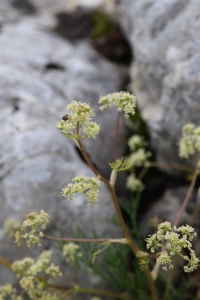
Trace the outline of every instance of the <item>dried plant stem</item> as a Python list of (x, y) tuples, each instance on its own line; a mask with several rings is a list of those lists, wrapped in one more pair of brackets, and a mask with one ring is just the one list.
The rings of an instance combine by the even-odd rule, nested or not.
[(118, 143), (119, 128), (120, 113), (120, 111), (118, 111), (117, 123), (116, 132), (115, 148), (115, 158), (114, 162), (116, 165), (117, 157)]
[(189, 189), (183, 203), (179, 213), (174, 223), (174, 226), (177, 226), (179, 223), (186, 207), (188, 203), (192, 193), (194, 187), (199, 173), (199, 165), (200, 161), (199, 160), (196, 166), (192, 181), (191, 182)]

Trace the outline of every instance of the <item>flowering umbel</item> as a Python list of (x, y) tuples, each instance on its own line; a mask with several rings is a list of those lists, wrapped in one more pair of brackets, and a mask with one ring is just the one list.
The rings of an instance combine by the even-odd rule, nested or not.
[[(167, 270), (167, 263), (169, 266), (169, 268), (173, 268), (172, 261), (171, 257), (176, 253), (189, 262), (184, 268), (184, 272), (191, 272), (198, 267), (199, 260), (196, 256), (195, 252), (191, 249), (192, 247), (192, 243), (193, 238), (197, 236), (192, 227), (188, 225), (177, 228), (177, 226), (171, 227), (171, 223), (166, 221), (167, 222), (161, 223), (158, 227), (158, 231), (154, 234), (149, 236), (146, 240), (147, 244), (147, 248), (151, 250), (152, 253), (154, 253), (156, 247), (163, 247), (167, 251), (160, 252), (157, 261), (163, 265), (162, 269)], [(186, 255), (181, 254), (182, 249), (187, 249), (190, 253), (190, 258)], [(161, 243), (167, 240), (167, 245)]]
[(45, 229), (50, 219), (50, 217), (47, 213), (42, 210), (39, 213), (35, 212), (28, 215), (27, 216), (25, 221), (23, 222), (21, 227), (19, 231), (17, 231), (15, 235), (15, 239), (16, 243), (20, 246), (22, 246), (24, 239), (27, 239), (27, 246), (30, 247), (33, 245), (36, 245), (41, 246), (40, 239), (43, 235), (42, 231), (38, 229), (40, 228)]
[(82, 254), (79, 249), (81, 248), (76, 244), (74, 243), (68, 243), (63, 246), (63, 255), (66, 259), (67, 262), (73, 262), (75, 261), (75, 257), (80, 257), (78, 258), (82, 257)]
[(132, 174), (128, 176), (126, 185), (127, 187), (128, 188), (133, 191), (136, 192), (136, 191), (138, 192), (142, 192), (144, 188), (144, 186), (142, 182), (138, 179), (136, 178), (134, 173), (132, 173)]
[(110, 108), (113, 105), (118, 107), (118, 111), (124, 111), (125, 113), (125, 118), (128, 119), (130, 114), (134, 115), (135, 113), (136, 101), (136, 97), (128, 92), (121, 92), (123, 91), (115, 93), (106, 95), (107, 96), (100, 97), (99, 102), (103, 104), (104, 105), (100, 106), (100, 110), (102, 111), (106, 108)]
[(92, 178), (84, 176), (85, 175), (78, 175), (71, 180), (74, 182), (69, 184), (63, 189), (62, 194), (64, 197), (68, 196), (68, 201), (72, 201), (72, 198), (73, 194), (80, 193), (87, 197), (89, 201), (88, 206), (92, 206), (91, 205), (96, 203), (97, 201), (100, 183), (100, 181), (98, 178), (92, 177)]
[[(16, 261), (11, 265), (12, 270), (20, 280), (20, 286), (27, 292), (31, 299), (38, 300), (42, 300), (40, 299), (47, 300), (45, 299), (52, 300), (57, 300), (59, 299), (56, 294), (52, 294), (46, 291), (46, 287), (45, 283), (51, 278), (56, 278), (62, 275), (60, 271), (59, 266), (55, 266), (51, 261), (52, 255), (52, 251), (43, 251), (40, 255), (36, 261), (33, 259), (28, 257), (21, 260)], [(45, 280), (41, 279), (41, 274)]]
[(190, 123), (182, 127), (182, 138), (180, 141), (179, 147), (180, 149), (180, 157), (183, 158), (188, 158), (189, 156), (194, 154), (196, 150), (197, 151), (200, 152), (200, 126), (195, 128), (195, 125), (191, 123)]
[(8, 300), (6, 299), (15, 300), (23, 300), (23, 299), (21, 296), (17, 296), (17, 292), (15, 288), (14, 288), (9, 284), (5, 284), (7, 285), (0, 285), (0, 300)]
[[(67, 115), (63, 117), (63, 119), (58, 123), (56, 127), (64, 134), (68, 137), (74, 139), (74, 138), (78, 138), (80, 137), (81, 129), (83, 128), (84, 133), (85, 133), (83, 137), (81, 137), (82, 140), (86, 138), (92, 137), (95, 138), (95, 137), (99, 132), (100, 128), (101, 127), (94, 122), (91, 122), (92, 117), (95, 115), (94, 111), (90, 106), (89, 104), (79, 102), (75, 101), (73, 101), (66, 107), (67, 111)], [(78, 127), (78, 136), (74, 133), (70, 133), (70, 131), (75, 129), (77, 125)]]
[(139, 148), (144, 147), (148, 145), (148, 144), (147, 140), (146, 142), (143, 136), (137, 135), (133, 135), (128, 141), (128, 145), (131, 151), (134, 151), (138, 149)]

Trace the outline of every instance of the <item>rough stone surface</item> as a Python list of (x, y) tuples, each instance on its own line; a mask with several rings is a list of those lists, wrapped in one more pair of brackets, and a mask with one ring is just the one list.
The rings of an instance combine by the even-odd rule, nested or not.
[[(149, 211), (144, 216), (140, 223), (140, 232), (144, 237), (155, 232), (155, 228), (149, 228), (150, 224), (149, 220), (155, 218), (155, 215), (161, 222), (170, 221), (173, 225), (179, 212), (188, 190), (189, 186), (182, 186), (182, 187), (171, 189), (167, 189), (162, 196), (157, 202), (153, 204)], [(194, 191), (183, 215), (179, 225), (185, 224), (189, 224), (194, 210), (199, 203), (199, 200), (196, 189)], [(200, 225), (200, 219), (198, 218), (195, 223), (195, 230), (199, 229)]]
[[(96, 110), (97, 123), (101, 124), (101, 132), (97, 140), (89, 140), (83, 143), (92, 159), (97, 163), (99, 170), (108, 175), (107, 163), (104, 165), (104, 160), (113, 161), (113, 154), (115, 135), (116, 117), (117, 113), (115, 109), (107, 111), (104, 114), (97, 110), (97, 101), (100, 94), (106, 94), (120, 89), (126, 72), (123, 68), (119, 68), (100, 57), (91, 47), (88, 41), (73, 44), (49, 32), (34, 18), (28, 18), (14, 24), (4, 24), (0, 37), (0, 122), (1, 126), (0, 139), (0, 226), (2, 227), (5, 219), (12, 217), (23, 220), (27, 213), (43, 209), (51, 215), (51, 229), (57, 226), (61, 228), (66, 236), (70, 236), (70, 226), (81, 226), (89, 237), (94, 228), (100, 237), (111, 237), (116, 235), (116, 229), (111, 225), (105, 223), (105, 219), (111, 217), (115, 212), (108, 190), (102, 183), (99, 200), (94, 207), (86, 207), (87, 201), (82, 195), (77, 195), (71, 204), (59, 195), (63, 187), (72, 180), (76, 173), (92, 176), (92, 173), (75, 150), (75, 145), (58, 131), (55, 127), (55, 123), (60, 120), (65, 111), (65, 107), (73, 99), (90, 103)], [(8, 252), (6, 247), (10, 245), (1, 231), (1, 240), (0, 253), (10, 259), (19, 257), (19, 248), (14, 245)], [(121, 142), (126, 132), (125, 126), (121, 122), (120, 133)], [(10, 275), (4, 277), (3, 270), (0, 274), (0, 281), (5, 282)], [(124, 148), (122, 143), (118, 154), (123, 154)]]
[(149, 127), (150, 136), (157, 153), (157, 157), (159, 161), (172, 163), (177, 162), (178, 156), (177, 146), (181, 135), (181, 127), (188, 122), (193, 122), (197, 125), (200, 125), (200, 121), (199, 117), (200, 113), (200, 86), (199, 82), (200, 70), (200, 17), (199, 13), (200, 9), (200, 0), (195, 0), (122, 0), (119, 9), (121, 22), (133, 49), (135, 58), (131, 68), (131, 74), (133, 85), (133, 89), (137, 95), (139, 107), (141, 108), (142, 114)]

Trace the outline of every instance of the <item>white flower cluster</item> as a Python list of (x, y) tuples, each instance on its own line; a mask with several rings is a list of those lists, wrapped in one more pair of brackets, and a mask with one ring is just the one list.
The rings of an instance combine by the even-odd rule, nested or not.
[(128, 143), (130, 150), (135, 152), (130, 154), (127, 160), (127, 164), (132, 168), (132, 172), (130, 176), (128, 177), (127, 182), (127, 187), (133, 191), (136, 192), (141, 192), (144, 188), (145, 187), (141, 181), (135, 176), (134, 168), (141, 167), (149, 167), (150, 165), (150, 161), (149, 163), (148, 159), (151, 155), (151, 152), (147, 151), (144, 147), (148, 145), (149, 144), (145, 141), (143, 136), (135, 135), (134, 135), (129, 139)]
[(151, 153), (149, 151), (145, 152), (147, 151), (143, 148), (141, 148), (137, 150), (130, 155), (128, 159), (128, 163), (133, 167), (147, 166), (148, 168), (149, 164), (148, 159), (151, 155)]
[(101, 181), (97, 179), (99, 178), (92, 177), (92, 178), (84, 176), (85, 175), (79, 175), (72, 179), (72, 181), (75, 183), (71, 183), (69, 184), (63, 189), (62, 194), (64, 197), (68, 196), (68, 201), (72, 201), (72, 198), (73, 194), (80, 193), (87, 197), (89, 201), (90, 202), (86, 205), (90, 206), (98, 201), (98, 197), (100, 182)]
[[(57, 295), (48, 293), (45, 289), (45, 283), (50, 278), (56, 278), (62, 275), (58, 266), (55, 266), (51, 261), (52, 255), (52, 251), (43, 251), (36, 261), (34, 259), (27, 257), (22, 260), (14, 262), (11, 267), (13, 272), (15, 273), (17, 277), (21, 278), (20, 281), (20, 286), (27, 292), (31, 299), (37, 300), (41, 299), (46, 300), (46, 299), (51, 300), (58, 300)], [(48, 279), (45, 278), (45, 282), (44, 283), (43, 276), (40, 280), (40, 275), (47, 277), (48, 275)]]
[(5, 233), (6, 233), (11, 237), (15, 236), (16, 231), (20, 229), (20, 225), (21, 225), (19, 221), (15, 219), (11, 218), (9, 218), (5, 220), (4, 225), (4, 229)]
[(132, 173), (132, 174), (128, 176), (126, 185), (127, 187), (128, 188), (133, 191), (136, 192), (140, 192), (144, 189), (144, 185), (143, 184), (140, 180), (136, 178), (134, 173)]
[(56, 294), (54, 293), (52, 294), (48, 292), (43, 288), (45, 288), (45, 284), (41, 282), (39, 283), (36, 279), (35, 277), (31, 276), (23, 276), (20, 281), (20, 285), (23, 289), (29, 295), (30, 299), (37, 300), (60, 300), (60, 297)]
[(23, 222), (21, 227), (19, 231), (17, 231), (15, 235), (15, 239), (16, 243), (20, 246), (22, 246), (24, 239), (27, 239), (27, 246), (30, 247), (33, 245), (36, 245), (41, 246), (40, 239), (43, 235), (42, 231), (39, 231), (39, 227), (43, 228), (41, 229), (45, 229), (47, 224), (50, 220), (50, 216), (45, 212), (42, 209), (39, 213), (35, 212), (31, 213), (32, 214), (27, 215), (26, 220)]
[(65, 257), (67, 262), (74, 262), (76, 256), (80, 258), (81, 256), (82, 258), (82, 254), (79, 250), (80, 247), (77, 244), (73, 243), (69, 243), (65, 245), (64, 244), (63, 251), (63, 256)]
[(183, 136), (181, 140), (180, 141), (179, 147), (180, 149), (179, 154), (181, 158), (187, 158), (195, 153), (195, 151), (199, 151), (200, 153), (200, 126), (195, 128), (195, 125), (191, 123), (190, 123), (182, 127), (182, 134)]
[(109, 108), (113, 105), (118, 107), (118, 111), (124, 111), (125, 113), (125, 118), (128, 119), (130, 114), (134, 115), (135, 113), (136, 101), (136, 97), (128, 92), (121, 92), (123, 91), (115, 93), (106, 95), (107, 96), (100, 97), (99, 102), (103, 104), (100, 108), (101, 112), (102, 111), (107, 108)]
[(82, 138), (83, 139), (91, 137), (95, 138), (95, 136), (99, 133), (100, 127), (100, 126), (93, 122), (90, 122), (92, 118), (95, 114), (93, 109), (91, 108), (89, 104), (79, 102), (75, 101), (71, 101), (73, 102), (66, 107), (67, 111), (67, 115), (63, 117), (63, 119), (58, 123), (56, 127), (60, 130), (62, 130), (62, 133), (66, 135), (67, 137), (72, 138), (75, 136), (70, 133), (71, 130), (76, 128), (76, 127), (78, 123), (79, 129), (79, 134), (80, 134), (82, 127), (85, 126), (82, 130), (86, 133), (85, 134)]
[(143, 136), (137, 135), (133, 135), (128, 141), (128, 145), (131, 151), (134, 151), (139, 148), (144, 147), (148, 145), (148, 142), (145, 141)]
[(14, 288), (9, 284), (5, 285), (0, 285), (0, 300), (8, 300), (6, 299), (15, 300), (21, 300), (24, 299), (20, 296), (17, 296), (17, 292), (15, 288)]
[[(167, 251), (160, 252), (157, 262), (161, 263), (163, 265), (163, 269), (167, 271), (167, 264), (169, 264), (169, 268), (173, 268), (171, 257), (176, 253), (183, 257), (184, 259), (188, 261), (188, 265), (184, 267), (184, 272), (191, 272), (198, 267), (199, 260), (196, 256), (195, 252), (191, 249), (192, 245), (191, 240), (198, 235), (194, 231), (194, 229), (188, 225), (177, 228), (177, 226), (171, 227), (171, 223), (166, 221), (167, 222), (161, 223), (158, 227), (158, 231), (154, 234), (149, 236), (146, 240), (147, 244), (147, 248), (151, 250), (152, 253), (154, 253), (156, 247), (164, 247)], [(190, 259), (187, 255), (183, 256), (181, 252), (184, 248), (190, 250)], [(162, 241), (167, 241), (167, 246), (162, 245)]]

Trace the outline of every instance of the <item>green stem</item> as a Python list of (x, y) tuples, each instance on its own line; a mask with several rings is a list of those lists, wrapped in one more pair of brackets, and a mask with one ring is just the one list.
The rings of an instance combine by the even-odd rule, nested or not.
[[(44, 234), (43, 237), (47, 239), (58, 241), (75, 242), (84, 242), (101, 243), (105, 242), (118, 243), (122, 243), (119, 241), (124, 239), (87, 239), (83, 238), (85, 239), (79, 238), (60, 238), (49, 236)], [(1, 259), (0, 262), (1, 264)]]
[(147, 276), (149, 283), (151, 294), (151, 299), (153, 300), (157, 300), (157, 296), (155, 284), (154, 278), (153, 278), (151, 273), (149, 269), (149, 267), (147, 267), (145, 272)]
[(179, 257), (180, 256), (176, 255), (175, 256), (172, 263), (173, 265), (173, 269), (170, 270), (167, 282), (166, 281), (165, 294), (168, 294), (169, 292), (170, 287), (172, 279), (173, 279), (176, 269), (177, 265), (178, 265)]
[(183, 258), (184, 258), (184, 257), (181, 253), (174, 249), (169, 248), (163, 245), (159, 246), (163, 248), (164, 248), (169, 251), (173, 251), (172, 250)]

